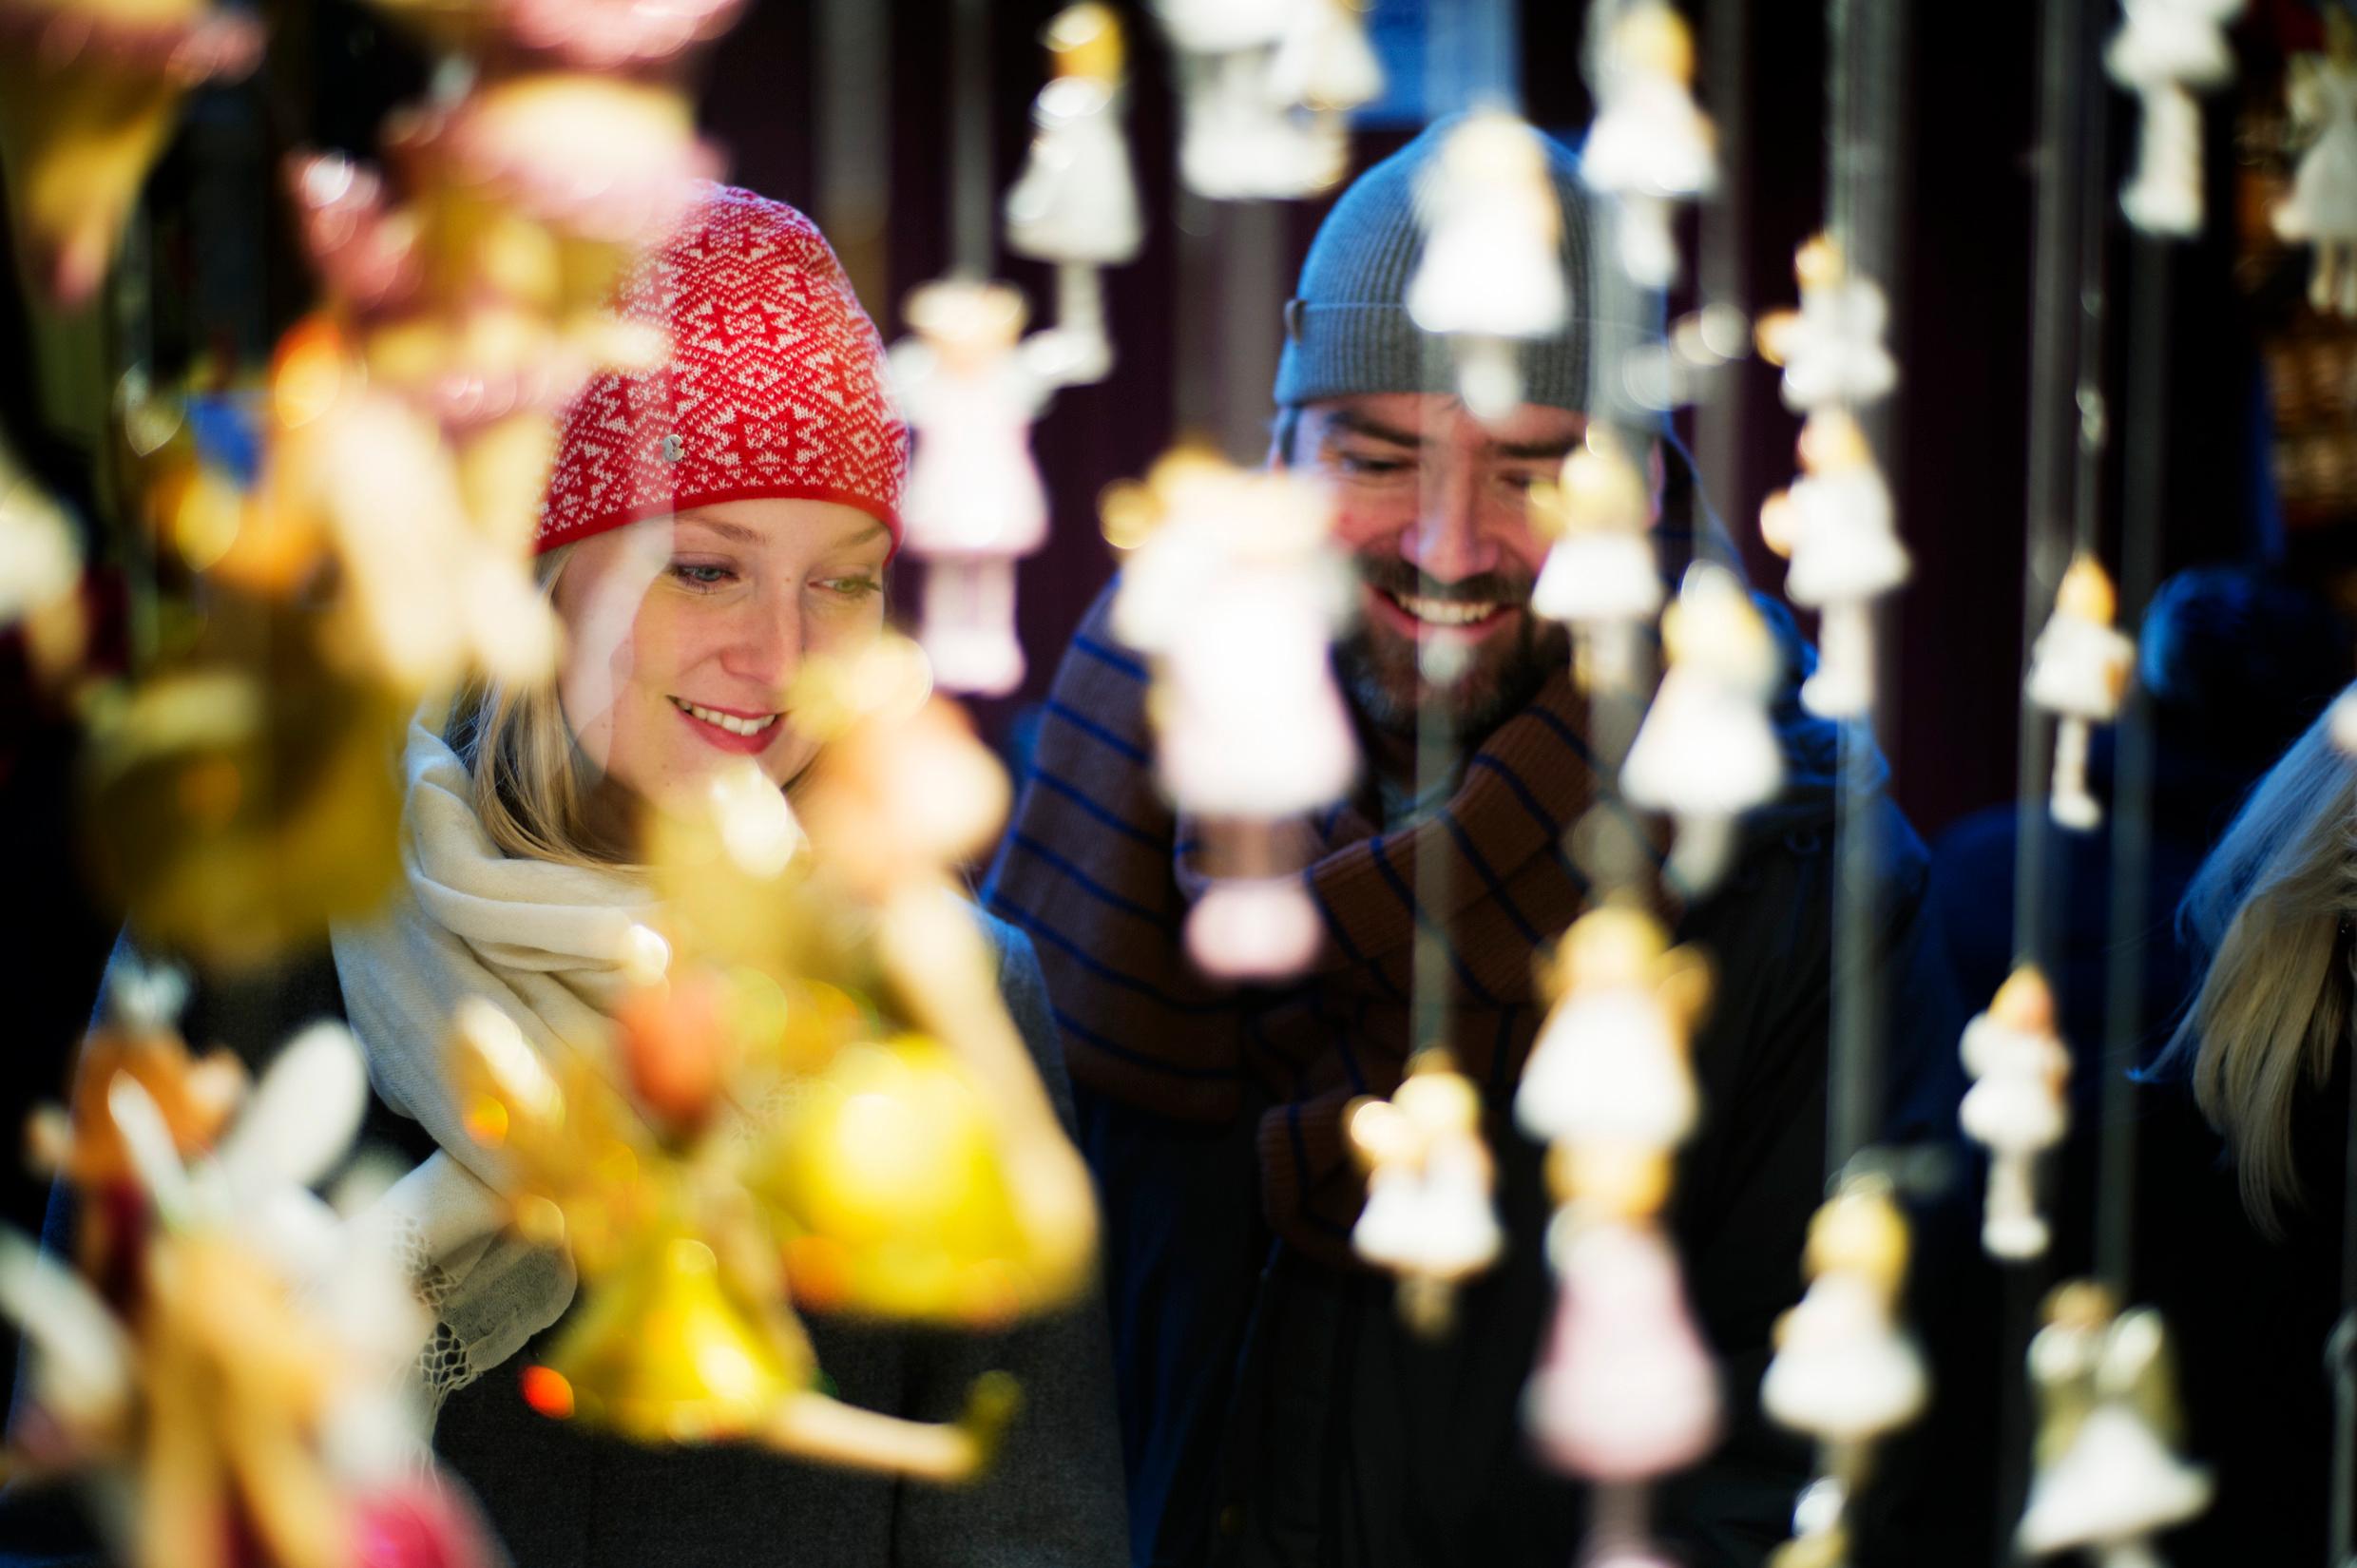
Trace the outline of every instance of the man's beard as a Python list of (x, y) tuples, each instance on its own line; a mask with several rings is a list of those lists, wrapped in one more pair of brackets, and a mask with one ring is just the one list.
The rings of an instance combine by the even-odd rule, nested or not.
[[(1381, 593), (1461, 602), (1491, 602), (1520, 611), (1519, 624), (1509, 632), (1470, 645), (1462, 676), (1439, 690), (1438, 716), (1457, 742), (1477, 742), (1530, 700), (1551, 674), (1568, 663), (1569, 642), (1565, 629), (1530, 613), (1531, 578), (1489, 572), (1448, 584), (1438, 583), (1397, 558), (1359, 558), (1353, 564), (1361, 580)], [(1363, 721), (1379, 732), (1406, 737), (1417, 735), (1423, 702), (1432, 692), (1420, 672), (1417, 642), (1389, 628), (1363, 621), (1335, 644), (1335, 667), (1348, 698)]]

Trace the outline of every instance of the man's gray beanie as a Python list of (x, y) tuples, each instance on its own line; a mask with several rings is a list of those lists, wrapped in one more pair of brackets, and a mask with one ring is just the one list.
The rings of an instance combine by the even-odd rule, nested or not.
[[(1455, 391), (1449, 354), (1432, 350), (1402, 303), (1424, 249), (1424, 228), (1416, 211), (1416, 185), (1461, 116), (1434, 123), (1412, 142), (1365, 172), (1341, 196), (1323, 221), (1306, 257), (1295, 296), (1285, 308), (1286, 335), (1274, 386), (1274, 400), (1283, 407), (1354, 394)], [(1588, 404), (1590, 207), (1574, 151), (1541, 133), (1551, 182), (1562, 206), (1562, 258), (1573, 310), (1562, 335), (1524, 343), (1520, 353), (1527, 402), (1581, 411)]]

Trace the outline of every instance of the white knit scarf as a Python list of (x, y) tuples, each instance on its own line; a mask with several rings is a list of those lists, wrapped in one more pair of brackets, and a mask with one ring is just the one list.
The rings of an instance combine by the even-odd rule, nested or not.
[(405, 884), (375, 920), (333, 928), (333, 951), (350, 1025), (366, 1050), (375, 1089), (393, 1108), (418, 1120), (440, 1149), (386, 1195), (379, 1215), (400, 1234), (416, 1279), (439, 1322), (420, 1362), (433, 1402), (505, 1361), (565, 1310), (576, 1286), (570, 1261), (561, 1253), (520, 1241), (506, 1230), (499, 1159), (469, 1138), (445, 1059), (454, 1007), (468, 995), (485, 998), (514, 1021), (536, 1048), (597, 1040), (623, 985), (620, 963), (629, 930), (651, 907), (647, 887), (625, 870), (595, 870), (508, 856), (490, 840), (471, 805), (467, 765), (421, 716), (412, 726), (403, 758), (406, 790), (401, 833)]

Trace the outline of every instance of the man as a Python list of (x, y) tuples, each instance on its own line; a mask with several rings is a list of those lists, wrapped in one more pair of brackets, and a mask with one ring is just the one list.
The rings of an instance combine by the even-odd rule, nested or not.
[[(1585, 431), (1587, 326), (1524, 351), (1524, 404), (1486, 426), (1466, 413), (1400, 303), (1420, 246), (1411, 193), (1438, 130), (1365, 174), (1336, 204), (1312, 247), (1288, 319), (1274, 460), (1327, 475), (1360, 582), (1360, 621), (1335, 656), (1370, 763), (1363, 796), (1304, 825), (1314, 857), (1306, 876), (1332, 938), (1314, 971), (1292, 986), (1222, 989), (1190, 968), (1178, 931), (1203, 877), (1192, 831), (1156, 794), (1143, 667), (1111, 638), (1102, 599), (1077, 633), (1045, 709), (1032, 773), (988, 887), (991, 907), (1037, 939), (1083, 1102), (1083, 1146), (1101, 1181), (1137, 1563), (1561, 1564), (1574, 1558), (1584, 1528), (1585, 1489), (1541, 1467), (1526, 1451), (1519, 1405), (1554, 1299), (1540, 1243), (1548, 1211), (1539, 1157), (1504, 1113), (1545, 1007), (1532, 963), (1584, 906), (1585, 882), (1562, 834), (1611, 784), (1589, 753), (1585, 703), (1568, 677), (1565, 636), (1528, 609), (1544, 547), (1524, 503)], [(1762, 1427), (1753, 1399), (1775, 1315), (1798, 1296), (1802, 1233), (1822, 1191), (1834, 732), (1799, 712), (1788, 680), (1779, 710), (1792, 782), (1785, 799), (1752, 819), (1741, 857), (1718, 894), (1682, 909), (1678, 933), (1715, 956), (1717, 995), (1693, 1052), (1708, 1119), (1681, 1158), (1673, 1218), (1698, 1319), (1728, 1367), (1732, 1435), (1719, 1456), (1663, 1489), (1658, 1523), (1703, 1561), (1754, 1563), (1784, 1535), (1810, 1460), (1805, 1444)], [(1349, 1100), (1395, 1088), (1408, 1049), (1411, 956), (1420, 928), (1447, 944), (1451, 1052), (1487, 1097), (1508, 1255), (1461, 1295), (1454, 1333), (1428, 1343), (1400, 1324), (1390, 1282), (1353, 1263), (1348, 1234), (1363, 1195), (1338, 1135)], [(1911, 1012), (1894, 1033), (1952, 1062), (1957, 1017), (1933, 964), (1915, 976), (1925, 857), (1893, 810), (1878, 804), (1886, 873), (1880, 927)], [(1451, 735), (1449, 780), (1428, 800), (1415, 790), (1420, 639), (1453, 641), (1466, 658), (1442, 700)], [(1551, 150), (1575, 299), (1590, 265), (1584, 205), (1567, 152)], [(1674, 493), (1658, 533), (1665, 574), (1682, 572), (1693, 534)]]

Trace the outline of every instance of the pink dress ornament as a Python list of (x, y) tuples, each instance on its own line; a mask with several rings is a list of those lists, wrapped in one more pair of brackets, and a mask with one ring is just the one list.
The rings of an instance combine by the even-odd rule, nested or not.
[(1479, 418), (1499, 419), (1523, 401), (1519, 343), (1556, 334), (1567, 318), (1569, 300), (1560, 252), (1562, 212), (1548, 177), (1544, 148), (1527, 123), (1501, 111), (1479, 111), (1467, 117), (1450, 133), (1420, 182), (1416, 200), (1426, 226), (1426, 247), (1404, 300), (1417, 327), (1448, 339), (1463, 402)]
[(1690, 1313), (1675, 1252), (1658, 1230), (1648, 1224), (1582, 1224), (1561, 1214), (1550, 1230), (1549, 1248), (1561, 1284), (1553, 1329), (1524, 1396), (1527, 1425), (1544, 1458), (1557, 1468), (1602, 1483), (1639, 1482), (1685, 1467), (1709, 1451), (1719, 1434), (1720, 1402), (1716, 1369)]
[(2053, 614), (2034, 643), (2026, 689), (2032, 703), (2059, 717), (2050, 811), (2058, 824), (2079, 831), (2093, 830), (2102, 819), (2101, 806), (2088, 791), (2086, 774), (2091, 726), (2116, 719), (2132, 676), (2136, 655), (2135, 641), (2113, 627), (2117, 598), (2110, 581), (2096, 560), (2083, 556), (2073, 562), (2060, 584)]
[(2140, 99), (2142, 114), (2135, 171), (2121, 194), (2121, 209), (2135, 226), (2147, 234), (2181, 238), (2198, 234), (2204, 223), (2201, 111), (2194, 92), (2218, 86), (2232, 79), (2234, 59), (2225, 29), (2244, 10), (2244, 0), (2122, 0), (2123, 22), (2106, 48), (2105, 64), (2113, 81)]
[(1583, 443), (1566, 457), (1559, 487), (1532, 498), (1532, 518), (1553, 539), (1531, 595), (1532, 610), (1573, 628), (1576, 669), (1584, 690), (1622, 691), (1633, 684), (1641, 626), (1660, 609), (1664, 594), (1651, 529), (1655, 508), (1649, 486), (1608, 426), (1592, 426)]
[(2082, 1550), (2098, 1568), (2156, 1568), (2153, 1538), (2201, 1514), (2213, 1492), (2209, 1475), (2177, 1456), (2180, 1425), (2164, 1324), (2150, 1308), (2116, 1313), (2109, 1293), (2092, 1283), (2079, 1282), (2060, 1288), (2048, 1301), (2048, 1323), (2032, 1341), (2027, 1361), (2041, 1404), (2036, 1471), (2015, 1539), (2019, 1551), (2033, 1558)]
[(1761, 531), (1769, 546), (1791, 560), (1784, 589), (1793, 602), (1820, 611), (1820, 665), (1802, 686), (1802, 702), (1814, 713), (1831, 718), (1860, 717), (1870, 712), (1874, 698), (1873, 601), (1906, 582), (1912, 563), (1895, 532), (1891, 495), (1862, 431), (1847, 412), (1834, 409), (1813, 414), (1804, 425), (1798, 447), (1803, 474), (1789, 489), (1771, 496), (1761, 512)]
[(1985, 1251), (1997, 1258), (2019, 1259), (2042, 1255), (2049, 1242), (2049, 1225), (2037, 1207), (2036, 1168), (2039, 1157), (2060, 1142), (2069, 1126), (2065, 1090), (2070, 1069), (2069, 1051), (2057, 1032), (2054, 1000), (2043, 976), (2034, 966), (2019, 966), (2000, 988), (1986, 1011), (1969, 1022), (1962, 1039), (1963, 1062), (1973, 1082), (1960, 1105), (1960, 1120), (1965, 1133), (1992, 1154), (1983, 1234)]
[(1323, 927), (1295, 868), (1282, 863), (1277, 835), (1287, 822), (1347, 794), (1357, 774), (1357, 750), (1346, 708), (1332, 679), (1329, 650), (1353, 602), (1352, 577), (1330, 538), (1332, 501), (1314, 481), (1297, 473), (1243, 471), (1208, 456), (1182, 452), (1161, 459), (1143, 485), (1120, 488), (1106, 498), (1107, 533), (1137, 545), (1123, 569), (1111, 622), (1117, 637), (1149, 656), (1155, 667), (1159, 773), (1174, 805), (1201, 818), (1216, 879), (1189, 914), (1185, 934), (1190, 953), (1204, 972), (1227, 978), (1277, 979), (1299, 973), (1315, 957)]
[(2295, 55), (2289, 64), (2288, 106), (2294, 130), (2308, 143), (2299, 159), (2290, 197), (2274, 210), (2275, 233), (2287, 241), (2310, 243), (2316, 250), (2308, 298), (2315, 311), (2357, 318), (2357, 26), (2345, 10), (2328, 7), (2323, 11), (2328, 46), (2326, 53)]
[(1456, 1288), (1496, 1261), (1504, 1236), (1492, 1207), (1494, 1163), (1481, 1134), (1480, 1094), (1439, 1052), (1421, 1057), (1389, 1100), (1363, 1100), (1346, 1114), (1345, 1134), (1367, 1177), (1367, 1202), (1352, 1233), (1352, 1246), (1361, 1258), (1398, 1276), (1400, 1312), (1418, 1332), (1437, 1335), (1449, 1326)]
[(1346, 112), (1381, 92), (1382, 74), (1357, 16), (1345, 0), (1155, 0), (1154, 9), (1177, 55), (1181, 101), (1180, 175), (1190, 191), (1216, 200), (1294, 199), (1315, 194), (1336, 183), (1349, 167)]
[(1632, 281), (1646, 289), (1666, 289), (1678, 276), (1678, 259), (1671, 225), (1675, 204), (1707, 195), (1715, 187), (1715, 131), (1693, 100), (1694, 47), (1691, 30), (1676, 10), (1658, 0), (1600, 0), (1593, 27), (1601, 30), (1596, 77), (1600, 108), (1582, 149), (1581, 171), (1586, 184), (1619, 199), (1618, 239), (1620, 263)]
[(1734, 825), (1742, 813), (1774, 798), (1783, 777), (1782, 752), (1768, 707), (1781, 665), (1777, 647), (1739, 580), (1724, 567), (1699, 562), (1689, 569), (1677, 601), (1662, 617), (1662, 639), (1669, 665), (1621, 769), (1622, 793), (1635, 805), (1675, 814), (1678, 831), (1668, 869), (1690, 894), (1715, 887), (1733, 850)]
[(1101, 374), (1105, 362), (1058, 327), (1020, 337), (1027, 313), (1021, 296), (1007, 284), (952, 280), (929, 283), (911, 294), (905, 314), (915, 335), (892, 346), (888, 360), (898, 404), (914, 436), (914, 451), (901, 511), (905, 547), (926, 566), (919, 639), (943, 687), (951, 691), (1001, 696), (1020, 685), (1025, 667), (1014, 622), (1016, 562), (1046, 543), (1047, 501), (1030, 449), (1031, 427), (1056, 390)]

